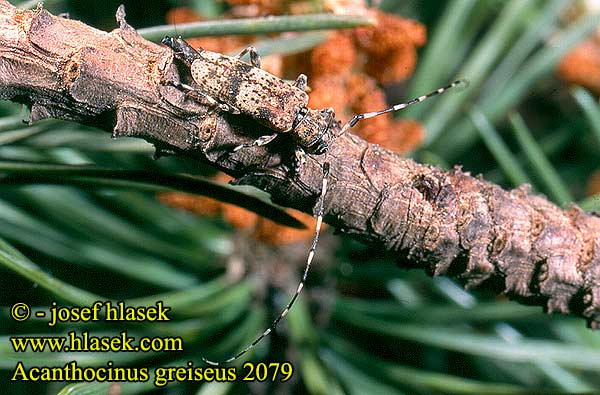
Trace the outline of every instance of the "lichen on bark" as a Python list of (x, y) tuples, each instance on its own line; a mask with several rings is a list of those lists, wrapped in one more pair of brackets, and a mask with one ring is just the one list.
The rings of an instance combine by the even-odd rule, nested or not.
[(284, 135), (272, 144), (227, 154), (232, 148), (269, 132), (248, 117), (219, 113), (187, 97), (167, 81), (189, 81), (189, 72), (176, 63), (170, 50), (142, 39), (125, 21), (122, 9), (116, 14), (120, 27), (109, 33), (99, 31), (79, 22), (53, 16), (44, 10), (24, 11), (11, 6), (6, 0), (0, 0), (0, 98), (26, 103), (32, 107), (30, 123), (49, 117), (71, 120), (100, 127), (116, 136), (137, 136), (154, 143), (158, 149), (210, 163), (235, 177), (238, 183), (250, 184), (268, 191), (276, 202), (311, 213), (320, 189), (323, 162), (331, 163), (329, 191), (325, 199), (325, 219), (332, 226), (372, 246), (384, 248), (399, 264), (422, 268), (432, 274), (450, 276), (472, 287), (487, 287), (525, 303), (543, 306), (547, 311), (583, 316), (594, 329), (600, 327), (600, 218), (582, 211), (574, 205), (564, 211), (543, 197), (530, 194), (526, 187), (506, 191), (457, 168), (448, 172), (404, 158), (350, 134), (337, 139), (325, 155), (308, 155), (297, 174), (290, 170), (294, 143)]

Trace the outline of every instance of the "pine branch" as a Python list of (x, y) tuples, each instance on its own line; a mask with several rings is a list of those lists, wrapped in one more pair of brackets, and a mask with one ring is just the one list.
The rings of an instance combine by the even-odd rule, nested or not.
[(184, 95), (169, 82), (189, 82), (189, 71), (175, 62), (170, 50), (142, 39), (125, 21), (123, 10), (116, 12), (120, 28), (108, 33), (96, 30), (82, 23), (53, 16), (43, 10), (25, 11), (14, 8), (5, 0), (0, 0), (0, 98), (26, 103), (32, 106), (30, 123), (46, 118), (66, 119), (96, 126), (112, 132), (113, 137), (136, 136), (154, 143), (161, 152), (172, 152), (210, 163), (236, 177), (237, 182), (256, 186), (269, 192), (275, 202), (311, 212), (320, 188), (323, 162), (331, 163), (329, 192), (325, 200), (325, 220), (339, 230), (371, 245), (385, 250), (402, 265), (422, 268), (435, 275), (451, 276), (470, 286), (490, 288), (525, 303), (544, 306), (547, 311), (583, 316), (591, 327), (600, 327), (600, 219), (573, 206), (564, 211), (541, 196), (530, 195), (526, 186), (509, 192), (457, 169), (447, 172), (434, 167), (418, 164), (349, 134), (335, 140), (327, 154), (309, 156), (296, 175), (290, 170), (294, 145), (285, 136), (266, 146), (231, 152), (232, 148), (269, 132), (251, 119), (217, 112)]

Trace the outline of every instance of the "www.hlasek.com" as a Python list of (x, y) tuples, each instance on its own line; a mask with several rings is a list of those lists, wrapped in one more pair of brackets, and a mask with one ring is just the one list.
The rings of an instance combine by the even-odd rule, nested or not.
[[(81, 366), (75, 361), (68, 362), (61, 366), (25, 366), (24, 362), (18, 361), (11, 376), (11, 381), (78, 382), (148, 382), (152, 376), (155, 387), (162, 387), (172, 382), (197, 381), (287, 381), (292, 377), (293, 367), (290, 362), (275, 363), (245, 363), (240, 371), (235, 367), (199, 367), (189, 360), (185, 366), (167, 366), (151, 368), (115, 366), (114, 361), (108, 361), (102, 366)], [(106, 336), (93, 336), (86, 330), (79, 332), (72, 330), (61, 336), (13, 336), (9, 338), (14, 353), (37, 352), (171, 352), (183, 351), (184, 346), (182, 337), (135, 337), (122, 330), (118, 335)], [(97, 301), (90, 306), (84, 307), (62, 307), (53, 302), (49, 310), (48, 326), (53, 327), (58, 324), (105, 321), (144, 322), (164, 322), (170, 320), (168, 313), (172, 310), (159, 300), (152, 306), (128, 306), (123, 302)], [(26, 303), (15, 303), (11, 309), (11, 316), (16, 321), (25, 321), (31, 317), (31, 309)], [(34, 315), (38, 318), (46, 318), (46, 311), (39, 310)]]

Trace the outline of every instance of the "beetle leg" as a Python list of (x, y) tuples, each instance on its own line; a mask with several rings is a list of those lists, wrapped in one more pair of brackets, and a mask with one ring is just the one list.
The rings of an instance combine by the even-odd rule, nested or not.
[(198, 47), (198, 51), (192, 47), (184, 40), (180, 37), (174, 39), (166, 35), (161, 42), (171, 48), (174, 52), (177, 57), (187, 63), (191, 65), (195, 59), (197, 59), (200, 55), (198, 54), (204, 50)]
[(255, 67), (260, 68), (261, 66), (260, 56), (257, 51), (255, 47), (251, 46), (248, 46), (248, 47), (241, 51), (237, 56), (238, 60), (242, 57), (247, 53), (249, 53), (250, 63), (253, 67)]
[(214, 107), (218, 108), (219, 110), (233, 114), (239, 114), (240, 110), (228, 104), (220, 102), (208, 95), (202, 91), (189, 85), (183, 83), (173, 82), (172, 85), (176, 87), (186, 91), (186, 93), (191, 94), (197, 98), (201, 100), (201, 102)]
[(258, 138), (251, 143), (243, 144), (239, 145), (233, 149), (233, 152), (237, 152), (241, 149), (257, 146), (263, 146), (269, 143), (275, 139), (278, 135), (278, 133), (274, 133), (270, 135), (264, 135)]
[(261, 136), (252, 142), (250, 143), (241, 144), (235, 147), (232, 151), (228, 151), (224, 153), (219, 157), (218, 162), (229, 158), (234, 153), (243, 149), (252, 147), (263, 146), (269, 143), (275, 139), (278, 135), (278, 133), (274, 133), (270, 135), (265, 135)]
[(298, 88), (304, 91), (306, 90), (307, 86), (307, 79), (306, 75), (302, 74), (300, 74), (295, 81), (293, 85)]

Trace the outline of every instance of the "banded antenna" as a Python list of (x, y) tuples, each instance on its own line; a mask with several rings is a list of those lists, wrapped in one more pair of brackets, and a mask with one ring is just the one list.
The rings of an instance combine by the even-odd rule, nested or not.
[(429, 98), (442, 94), (448, 90), (455, 87), (460, 87), (465, 88), (469, 85), (468, 81), (464, 79), (460, 79), (455, 81), (448, 85), (431, 92), (425, 95), (418, 97), (407, 102), (397, 104), (388, 108), (378, 111), (360, 114), (355, 115), (349, 122), (345, 124), (340, 133), (335, 137), (339, 137), (347, 132), (352, 127), (362, 120), (372, 118), (386, 113), (393, 112), (403, 109), (411, 105), (419, 103)]
[(312, 261), (314, 257), (319, 238), (321, 228), (323, 219), (324, 203), (324, 199), (326, 194), (329, 174), (330, 164), (326, 161), (323, 165), (323, 175), (321, 193), (317, 206), (317, 221), (311, 247), (309, 251), (303, 275), (294, 295), (290, 300), (285, 308), (267, 329), (250, 344), (235, 355), (223, 361), (213, 361), (202, 357), (202, 360), (209, 365), (217, 366), (235, 361), (256, 346), (259, 342), (273, 331), (281, 320), (285, 317), (290, 310), (302, 291), (304, 287)]

